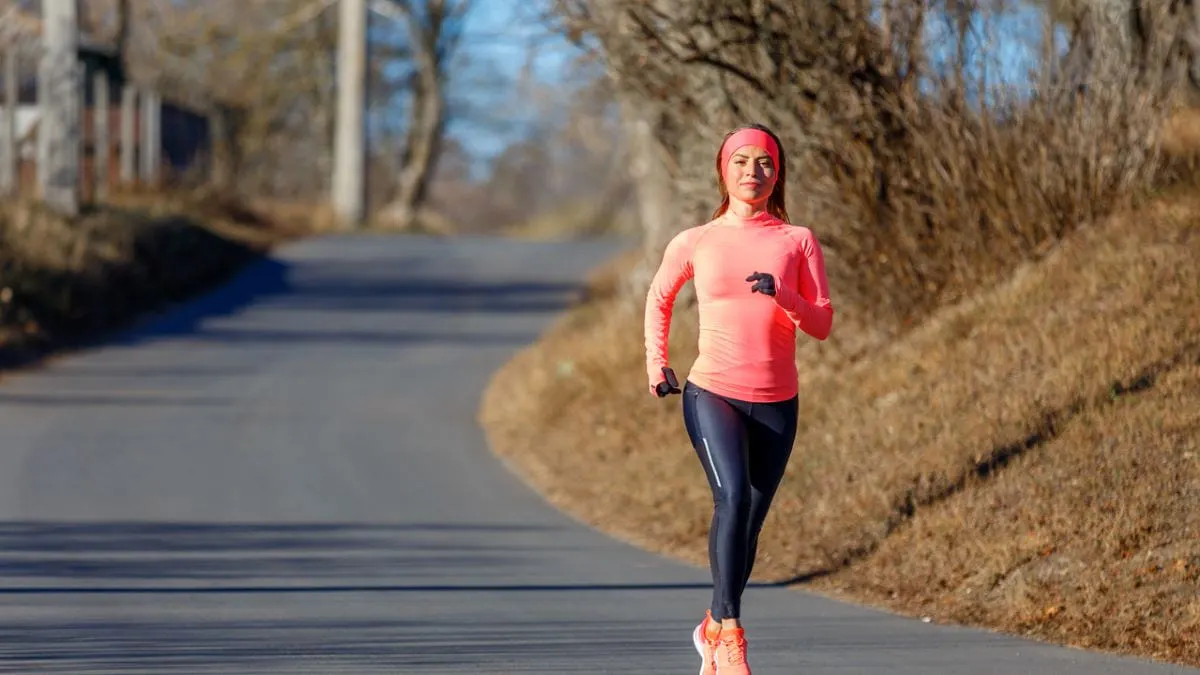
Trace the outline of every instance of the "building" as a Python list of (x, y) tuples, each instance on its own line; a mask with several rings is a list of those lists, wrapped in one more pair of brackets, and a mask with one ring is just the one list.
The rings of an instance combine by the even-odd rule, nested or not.
[[(85, 202), (94, 198), (95, 172), (100, 164), (106, 169), (109, 185), (121, 183), (121, 99), (123, 90), (129, 85), (145, 91), (127, 78), (120, 59), (114, 49), (81, 36), (78, 49), (79, 60), (83, 68), (84, 95), (81, 124), (80, 169), (80, 193)], [(208, 115), (174, 100), (160, 98), (157, 146), (159, 172), (151, 181), (157, 184), (176, 184), (206, 180), (209, 174), (211, 151), (211, 137)], [(36, 189), (37, 161), (37, 133), (40, 112), (37, 103), (37, 64), (25, 49), (25, 57), (20, 59), (17, 107), (16, 111), (19, 158), (19, 191), (25, 195), (33, 195)], [(109, 86), (108, 126), (109, 148), (95, 148), (95, 127), (97, 99), (95, 80), (97, 75), (105, 75)], [(140, 181), (141, 156), (144, 151), (142, 129), (144, 109), (140, 103), (134, 108), (134, 156), (135, 180)], [(8, 112), (0, 105), (0, 122), (5, 121)], [(0, 92), (4, 91), (4, 73), (0, 71)], [(26, 17), (26, 23), (37, 20)]]

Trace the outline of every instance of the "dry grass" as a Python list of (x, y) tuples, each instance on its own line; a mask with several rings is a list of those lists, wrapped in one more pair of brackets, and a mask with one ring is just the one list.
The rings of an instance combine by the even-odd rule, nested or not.
[[(919, 320), (940, 305), (958, 300), (1007, 276), (1017, 264), (1039, 258), (1068, 233), (1108, 213), (1128, 207), (1158, 181), (1162, 165), (1151, 151), (1162, 115), (1158, 101), (1138, 94), (1133, 84), (1112, 73), (1113, 82), (1078, 104), (1041, 105), (1019, 102), (975, 112), (954, 102), (954, 92), (946, 92), (947, 102), (926, 100), (897, 116), (907, 142), (889, 145), (880, 158), (863, 158), (859, 177), (826, 186), (819, 177), (813, 182), (827, 189), (821, 196), (831, 205), (852, 195), (852, 208), (825, 239), (843, 262), (839, 267), (843, 293), (872, 306), (890, 308), (900, 319)], [(877, 166), (887, 173), (892, 195), (886, 204), (879, 204), (879, 185), (862, 178)]]
[(164, 194), (127, 192), (113, 196), (108, 204), (67, 220), (31, 203), (0, 203), (0, 369), (27, 364), (54, 350), (68, 347), (120, 326), (142, 314), (187, 298), (225, 279), (277, 243), (300, 236), (321, 226), (309, 210), (307, 220), (286, 213), (286, 205), (250, 206), (217, 194), (198, 192)]
[[(562, 0), (559, 7), (579, 29), (599, 35), (604, 59), (652, 126), (672, 192), (640, 198), (665, 200), (676, 223), (647, 223), (645, 257), (608, 271), (608, 296), (580, 309), (498, 375), (480, 413), (497, 451), (560, 506), (624, 539), (702, 563), (711, 504), (706, 481), (682, 428), (677, 400), (655, 401), (645, 393), (639, 295), (666, 242), (681, 226), (702, 221), (713, 205), (711, 155), (726, 128), (754, 119), (777, 129), (789, 153), (792, 216), (815, 229), (825, 248), (838, 316), (831, 341), (799, 347), (803, 417), (796, 452), (760, 548), (759, 577), (807, 580), (810, 585), (912, 610), (1109, 649), (1132, 651), (1199, 664), (1194, 601), (1172, 598), (1194, 586), (1198, 466), (1187, 443), (1200, 402), (1189, 374), (1200, 354), (1200, 200), (1185, 195), (1145, 202), (1167, 179), (1193, 171), (1200, 135), (1186, 114), (1167, 120), (1173, 53), (1186, 21), (1160, 3), (1138, 11), (1157, 26), (1136, 65), (1099, 12), (1081, 14), (1075, 27), (1097, 37), (1090, 57), (1076, 51), (1057, 74), (1031, 73), (1038, 96), (1016, 100), (965, 60), (948, 64), (955, 74), (918, 91), (916, 74), (933, 72), (923, 28), (949, 18), (945, 2), (895, 3), (883, 33), (858, 3), (769, 3), (770, 13), (728, 0), (670, 3), (618, 2), (601, 14), (589, 0)], [(672, 364), (685, 373), (695, 356), (695, 309), (679, 306), (672, 334)], [(1128, 561), (1169, 555), (1181, 573), (1148, 583), (1125, 567), (1104, 577), (1115, 549)], [(940, 47), (989, 52), (999, 37), (971, 36), (965, 28), (942, 39)], [(1043, 573), (1072, 561), (1089, 569), (1066, 576)], [(988, 91), (987, 106), (969, 105), (967, 90)], [(789, 82), (787, 97), (774, 84)]]
[(1193, 162), (1200, 157), (1200, 109), (1192, 107), (1184, 107), (1173, 110), (1164, 125), (1161, 142), (1163, 151), (1173, 159)]
[[(1200, 666), (1195, 590), (1200, 559), (1200, 461), (1197, 457), (1200, 332), (1200, 198), (1177, 194), (1074, 234), (1000, 285), (938, 310), (917, 328), (893, 340), (867, 330), (872, 320), (843, 306), (829, 344), (801, 347), (802, 419), (796, 452), (764, 534), (755, 576), (760, 579), (810, 578), (810, 586), (912, 611), (1098, 648), (1129, 651)], [(705, 480), (682, 428), (678, 400), (654, 401), (644, 392), (640, 313), (626, 309), (610, 291), (574, 313), (498, 373), (480, 413), (495, 451), (555, 503), (615, 536), (702, 564), (711, 503)], [(672, 336), (672, 363), (684, 374), (695, 356), (694, 310), (680, 309)], [(629, 261), (620, 261), (597, 283), (612, 290)]]
[(1192, 349), (1179, 364), (1163, 369), (1145, 391), (1118, 397), (1108, 405), (1092, 407), (1060, 425), (1054, 436), (1015, 460), (990, 481), (974, 481), (971, 487), (928, 509), (885, 540), (870, 558), (816, 584), (821, 590), (842, 591), (912, 614), (935, 616), (940, 620), (993, 625), (1045, 639), (1199, 664), (1200, 658), (1200, 510), (1200, 350)]

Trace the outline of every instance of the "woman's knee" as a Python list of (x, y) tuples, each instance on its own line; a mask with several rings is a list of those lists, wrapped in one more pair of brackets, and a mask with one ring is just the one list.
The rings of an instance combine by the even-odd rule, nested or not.
[(743, 521), (747, 520), (750, 514), (752, 503), (752, 493), (749, 485), (741, 485), (737, 483), (725, 483), (714, 494), (714, 505), (721, 513)]

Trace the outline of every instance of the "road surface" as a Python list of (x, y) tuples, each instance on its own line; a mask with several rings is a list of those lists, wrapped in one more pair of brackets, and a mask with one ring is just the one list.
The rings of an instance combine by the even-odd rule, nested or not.
[[(695, 673), (699, 666), (689, 635), (708, 598), (707, 571), (661, 559), (608, 538), (554, 511), (490, 456), (474, 420), (481, 392), (491, 373), (543, 329), (575, 294), (584, 272), (617, 250), (611, 243), (553, 244), (358, 236), (305, 241), (254, 267), (219, 291), (96, 348), (54, 360), (45, 368), (0, 381), (0, 673), (107, 673)], [(746, 598), (751, 661), (757, 675), (805, 673), (1124, 675), (1197, 672), (1042, 645), (979, 631), (929, 624), (782, 589), (755, 586)]]

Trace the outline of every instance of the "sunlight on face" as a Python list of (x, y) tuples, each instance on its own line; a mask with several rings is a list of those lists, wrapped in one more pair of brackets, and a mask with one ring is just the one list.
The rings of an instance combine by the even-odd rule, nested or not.
[(735, 151), (726, 170), (726, 188), (732, 197), (750, 203), (762, 202), (769, 198), (775, 186), (777, 175), (777, 170), (770, 156), (765, 149), (755, 146), (745, 146)]

